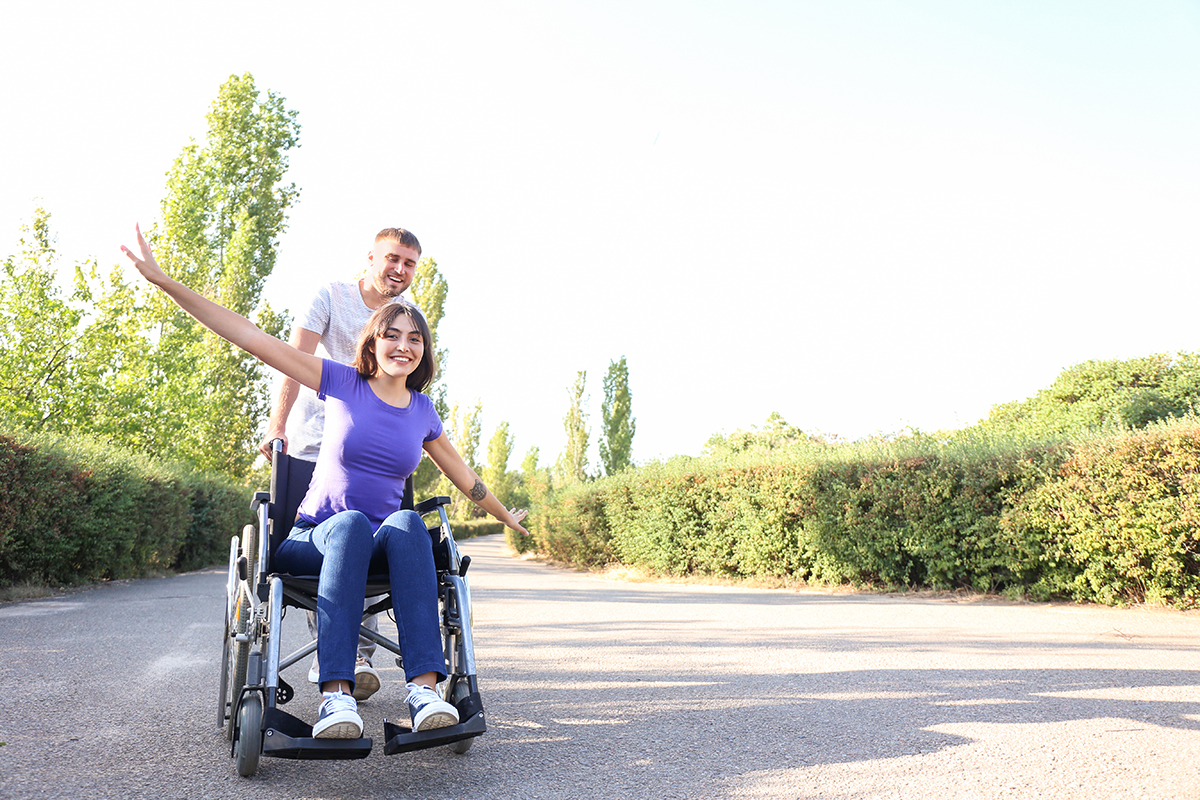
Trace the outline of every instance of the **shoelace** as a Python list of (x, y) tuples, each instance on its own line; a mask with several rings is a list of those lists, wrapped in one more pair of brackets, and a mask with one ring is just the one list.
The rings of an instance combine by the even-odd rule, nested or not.
[(322, 704), (322, 711), (326, 713), (333, 713), (344, 710), (357, 711), (357, 704), (353, 702), (351, 696), (338, 691), (338, 693), (327, 695)]
[(431, 702), (439, 702), (441, 699), (434, 690), (424, 686), (411, 689), (407, 698), (407, 702), (417, 707), (421, 707)]

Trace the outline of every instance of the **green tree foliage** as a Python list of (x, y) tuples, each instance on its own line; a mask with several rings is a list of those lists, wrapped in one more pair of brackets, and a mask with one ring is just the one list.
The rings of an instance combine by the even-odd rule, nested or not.
[(76, 339), (77, 387), (71, 425), (61, 428), (62, 432), (75, 431), (114, 443), (129, 449), (155, 454), (156, 441), (148, 434), (158, 429), (164, 416), (162, 409), (155, 407), (149, 388), (155, 381), (147, 355), (153, 348), (144, 323), (144, 305), (147, 298), (146, 287), (126, 282), (117, 268), (102, 282), (93, 266), (85, 284), (77, 277), (77, 295), (88, 302), (87, 323)]
[[(128, 284), (117, 269), (101, 282), (94, 264), (86, 271), (76, 266), (74, 290), (68, 299), (56, 285), (55, 255), (48, 214), (39, 208), (24, 235), (20, 255), (6, 259), (0, 289), (4, 302), (0, 325), (5, 357), (0, 372), (0, 411), (25, 427), (95, 436), (138, 451), (170, 457), (233, 476), (243, 476), (252, 462), (255, 433), (269, 403), (266, 370), (254, 359), (207, 332), (160, 293), (140, 281)], [(166, 270), (209, 297), (246, 316), (274, 335), (284, 336), (288, 321), (260, 301), (262, 286), (274, 267), (277, 238), (284, 229), (285, 213), (298, 194), (294, 185), (280, 185), (287, 166), (286, 152), (297, 144), (296, 116), (274, 92), (261, 99), (249, 74), (227, 80), (209, 112), (207, 143), (187, 145), (168, 174), (167, 194), (162, 203), (163, 221), (147, 234)]]
[(549, 468), (539, 468), (540, 448), (535, 446), (529, 448), (522, 460), (519, 470), (512, 505), (520, 508), (531, 509), (539, 504), (544, 503), (551, 489), (551, 477)]
[(22, 227), (19, 253), (4, 260), (0, 299), (0, 413), (30, 429), (59, 430), (70, 423), (69, 414), (76, 383), (76, 333), (83, 313), (65, 297), (56, 283), (56, 257), (49, 213), (38, 207), (29, 223)]
[[(525, 508), (531, 510), (531, 516), (524, 523), (527, 529), (538, 524), (539, 510), (547, 507), (552, 490), (552, 477), (550, 468), (539, 467), (540, 449), (535, 446), (527, 450), (520, 467), (519, 478), (511, 505), (520, 508)], [(525, 552), (533, 546), (532, 539), (518, 535), (506, 528), (506, 539), (516, 552)]]
[[(438, 373), (428, 393), (441, 419), (449, 421), (450, 410), (443, 378), (447, 371), (448, 349), (438, 346), (438, 327), (445, 314), (448, 295), (448, 283), (439, 270), (435, 258), (424, 256), (419, 262), (407, 295), (422, 312), (429, 326), (434, 341), (433, 346), (438, 365)], [(422, 458), (414, 477), (414, 489), (418, 498), (449, 491), (450, 496), (454, 496), (448, 481), (444, 481), (436, 466), (427, 458)]]
[(408, 290), (408, 294), (413, 303), (421, 310), (429, 326), (434, 339), (434, 349), (439, 367), (438, 376), (445, 375), (449, 350), (438, 346), (438, 327), (445, 314), (448, 295), (448, 283), (439, 270), (436, 260), (426, 255), (419, 262), (411, 285)]
[(568, 390), (570, 405), (563, 422), (567, 440), (565, 448), (556, 465), (556, 483), (563, 486), (588, 480), (588, 465), (587, 450), (590, 433), (587, 426), (587, 413), (584, 407), (585, 402), (586, 371), (579, 371), (572, 387)]
[(516, 501), (513, 496), (517, 477), (507, 469), (514, 445), (514, 440), (506, 420), (497, 425), (488, 443), (487, 454), (487, 462), (481, 477), (492, 492), (501, 502), (511, 507)]
[(825, 441), (820, 437), (808, 434), (796, 427), (791, 425), (777, 412), (772, 412), (762, 427), (752, 426), (750, 431), (737, 430), (730, 434), (718, 434), (711, 436), (704, 447), (704, 456), (718, 459), (745, 453), (764, 454), (774, 451), (802, 450), (819, 449), (825, 446)]
[(0, 285), (0, 415), (26, 429), (98, 437), (126, 445), (153, 416), (145, 397), (146, 375), (138, 366), (145, 363), (144, 353), (150, 348), (136, 315), (137, 297), (115, 269), (106, 284), (100, 283), (95, 263), (75, 265), (73, 289), (68, 296), (61, 284), (49, 214), (39, 207), (23, 230), (19, 253), (4, 260)]
[(636, 421), (632, 415), (626, 358), (622, 356), (619, 361), (610, 362), (603, 384), (604, 396), (601, 410), (603, 433), (599, 446), (601, 460), (606, 475), (613, 475), (632, 466), (632, 442), (636, 429)]
[(995, 406), (980, 427), (987, 431), (1036, 438), (1050, 438), (1106, 428), (1142, 428), (1154, 421), (1184, 415), (1200, 406), (1200, 354), (1181, 353), (1174, 357), (1161, 354), (1127, 360), (1089, 361), (1065, 369), (1052, 385), (1028, 399)]
[[(163, 222), (147, 234), (161, 263), (174, 276), (219, 303), (246, 316), (272, 335), (286, 336), (287, 320), (260, 302), (262, 286), (274, 268), (278, 238), (285, 228), (286, 212), (299, 195), (294, 184), (281, 184), (288, 164), (287, 151), (299, 145), (296, 112), (286, 109), (283, 98), (271, 91), (262, 99), (251, 75), (232, 76), (221, 87), (208, 115), (208, 136), (203, 146), (193, 142), (185, 147), (168, 174), (167, 194), (162, 203)], [(256, 360), (203, 329), (160, 294), (152, 294), (148, 303), (148, 320), (155, 346), (148, 354), (151, 404), (160, 410), (161, 424), (147, 436), (143, 446), (170, 450), (201, 467), (236, 475), (243, 474), (253, 461), (256, 430), (269, 407), (266, 369)]]
[[(478, 474), (482, 471), (478, 461), (478, 457), (482, 427), (482, 403), (477, 400), (474, 406), (468, 409), (461, 409), (457, 404), (453, 405), (446, 420), (447, 436), (466, 464)], [(457, 519), (467, 519), (485, 515), (478, 507), (455, 488), (448, 478), (441, 477), (437, 486), (436, 494), (450, 496), (452, 500), (449, 512), (451, 516)]]
[(459, 413), (457, 407), (452, 415), (455, 422), (455, 428), (452, 438), (456, 448), (466, 464), (476, 472), (480, 472), (479, 455), (479, 448), (482, 429), (482, 403), (477, 400), (474, 406)]

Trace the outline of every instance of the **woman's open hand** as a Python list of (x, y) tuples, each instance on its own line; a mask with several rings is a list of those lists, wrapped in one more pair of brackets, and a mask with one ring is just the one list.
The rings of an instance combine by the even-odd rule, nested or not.
[(140, 230), (140, 225), (135, 225), (139, 247), (141, 252), (141, 258), (135, 255), (130, 249), (123, 245), (121, 249), (132, 262), (145, 279), (156, 285), (161, 285), (168, 277), (157, 263), (149, 246)]
[(522, 535), (527, 537), (531, 534), (519, 524), (528, 516), (528, 510), (513, 508), (508, 510), (514, 523), (508, 526)]

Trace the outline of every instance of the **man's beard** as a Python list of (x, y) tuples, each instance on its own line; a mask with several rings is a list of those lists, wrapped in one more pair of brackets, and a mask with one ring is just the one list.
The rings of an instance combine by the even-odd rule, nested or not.
[(384, 297), (392, 298), (400, 296), (407, 288), (407, 286), (396, 288), (399, 286), (384, 278), (378, 278), (374, 283), (377, 291)]

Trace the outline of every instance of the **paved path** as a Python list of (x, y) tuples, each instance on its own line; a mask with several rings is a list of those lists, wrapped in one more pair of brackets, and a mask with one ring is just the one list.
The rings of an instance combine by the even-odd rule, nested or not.
[[(239, 779), (213, 722), (223, 603), (223, 570), (103, 586), (66, 597), (0, 606), (0, 743), (0, 798), (451, 798), (467, 800), (638, 798), (1200, 798), (1200, 614), (613, 581), (509, 558), (498, 536), (463, 543), (471, 556), (478, 663), (490, 730), (465, 757), (442, 750), (348, 762), (299, 762), (265, 759), (254, 779)], [(382, 717), (403, 714), (398, 669), (388, 664), (383, 691), (362, 707), (369, 734), (381, 738)], [(288, 709), (307, 718), (315, 715), (316, 701), (302, 694)], [(304, 626), (295, 612), (285, 627), (297, 635)]]

